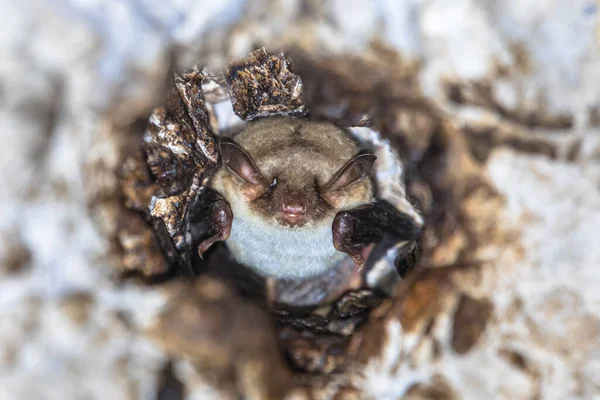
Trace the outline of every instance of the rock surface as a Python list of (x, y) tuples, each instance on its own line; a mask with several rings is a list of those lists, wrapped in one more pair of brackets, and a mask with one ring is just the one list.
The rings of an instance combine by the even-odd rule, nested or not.
[[(0, 221), (0, 397), (26, 399), (82, 398), (155, 398), (164, 392), (188, 398), (234, 398), (238, 390), (252, 398), (278, 397), (285, 390), (289, 398), (334, 398), (467, 398), (594, 398), (600, 396), (600, 274), (600, 252), (596, 238), (600, 221), (600, 92), (595, 88), (600, 72), (600, 10), (594, 1), (410, 1), (238, 1), (164, 3), (150, 0), (110, 3), (67, 0), (51, 2), (32, 1), (28, 10), (11, 1), (0, 3), (4, 24), (0, 41), (0, 167), (4, 173)], [(233, 371), (219, 364), (217, 379), (196, 366), (205, 357), (189, 351), (184, 329), (160, 333), (180, 291), (213, 305), (223, 294), (208, 283), (192, 288), (181, 282), (149, 286), (134, 280), (118, 280), (114, 271), (123, 271), (117, 237), (121, 213), (118, 172), (125, 154), (139, 136), (151, 109), (161, 102), (169, 67), (199, 62), (221, 69), (230, 58), (242, 56), (260, 46), (311, 55), (297, 70), (309, 74), (317, 65), (327, 80), (344, 84), (307, 88), (307, 95), (327, 113), (364, 122), (363, 115), (375, 115), (373, 123), (404, 150), (416, 169), (410, 192), (428, 212), (421, 264), (427, 266), (371, 314), (369, 324), (351, 339), (348, 353), (354, 361), (346, 373), (324, 378), (318, 383), (303, 376), (276, 388), (269, 385), (270, 370), (258, 362)], [(222, 362), (240, 349), (239, 337), (233, 335)], [(269, 331), (257, 327), (256, 344), (269, 342)], [(343, 108), (335, 101), (339, 96), (350, 99)], [(246, 326), (232, 318), (232, 329)], [(214, 321), (214, 333), (223, 328)]]

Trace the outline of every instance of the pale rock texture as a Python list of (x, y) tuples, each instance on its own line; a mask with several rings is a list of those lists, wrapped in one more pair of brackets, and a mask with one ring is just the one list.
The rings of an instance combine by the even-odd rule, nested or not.
[[(493, 303), (493, 315), (477, 344), (461, 355), (449, 345), (458, 292), (443, 299), (430, 336), (437, 338), (440, 355), (433, 357), (432, 341), (419, 341), (395, 319), (388, 320), (382, 354), (369, 361), (358, 388), (373, 399), (395, 399), (404, 395), (424, 397), (410, 388), (419, 383), (449, 388), (458, 399), (600, 398), (600, 248), (597, 243), (600, 224), (600, 147), (597, 115), (600, 103), (599, 5), (593, 1), (470, 1), (298, 1), (129, 1), (113, 2), (72, 0), (23, 2), (4, 0), (0, 2), (3, 25), (0, 36), (0, 165), (2, 172), (0, 210), (0, 399), (155, 398), (168, 353), (147, 335), (167, 299), (161, 288), (117, 282), (112, 273), (117, 260), (109, 238), (116, 230), (111, 207), (96, 207), (97, 200), (115, 193), (121, 139), (109, 128), (146, 114), (157, 102), (171, 56), (218, 66), (261, 45), (273, 48), (294, 44), (315, 54), (352, 54), (373, 57), (370, 46), (377, 41), (406, 61), (419, 62), (418, 78), (424, 92), (456, 126), (497, 126), (518, 138), (539, 137), (556, 147), (556, 158), (518, 150), (511, 142), (493, 150), (480, 166), (483, 174), (505, 203), (493, 216), (496, 225), (508, 232), (511, 240), (484, 246), (481, 282), (459, 289)], [(188, 398), (219, 398), (218, 392), (198, 379), (183, 360), (173, 370), (188, 386)], [(454, 103), (448, 94), (448, 83), (460, 86), (466, 100)], [(475, 84), (489, 87), (486, 96), (468, 94)], [(541, 115), (534, 123), (526, 123), (526, 113)], [(570, 116), (571, 121), (554, 118), (561, 113)]]

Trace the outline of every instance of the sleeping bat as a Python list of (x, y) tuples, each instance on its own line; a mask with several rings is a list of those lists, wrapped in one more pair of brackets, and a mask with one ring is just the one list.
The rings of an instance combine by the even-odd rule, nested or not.
[(418, 232), (418, 228), (410, 217), (400, 212), (388, 204), (375, 201), (370, 171), (376, 159), (374, 155), (362, 150), (345, 130), (329, 122), (311, 120), (304, 117), (271, 117), (250, 122), (240, 133), (220, 142), (222, 166), (208, 183), (210, 201), (206, 213), (210, 228), (209, 235), (200, 242), (198, 250), (201, 257), (216, 241), (224, 241), (236, 260), (263, 276), (278, 279), (304, 280), (324, 274), (344, 258), (350, 256), (357, 266), (363, 265), (368, 254), (367, 244), (379, 241), (386, 233), (403, 240), (413, 240)]

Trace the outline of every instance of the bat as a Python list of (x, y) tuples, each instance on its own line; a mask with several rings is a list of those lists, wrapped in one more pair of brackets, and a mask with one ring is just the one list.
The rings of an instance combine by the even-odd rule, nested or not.
[(209, 182), (204, 205), (210, 233), (199, 243), (198, 251), (201, 256), (216, 242), (223, 240), (235, 259), (264, 277), (292, 280), (309, 279), (326, 273), (345, 257), (350, 256), (357, 266), (363, 265), (368, 255), (367, 244), (377, 242), (386, 234), (405, 240), (415, 239), (419, 229), (410, 217), (374, 197), (374, 182), (369, 174), (377, 157), (360, 148), (347, 131), (327, 121), (317, 121), (304, 117), (271, 117), (249, 122), (241, 132), (220, 142), (222, 165)]

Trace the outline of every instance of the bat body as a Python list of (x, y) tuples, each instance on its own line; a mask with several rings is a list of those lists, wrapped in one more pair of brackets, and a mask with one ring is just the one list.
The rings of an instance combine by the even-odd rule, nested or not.
[(328, 122), (314, 121), (305, 118), (275, 117), (250, 122), (246, 128), (230, 140), (221, 142), (223, 165), (211, 180), (208, 186), (220, 194), (229, 206), (228, 214), (219, 207), (213, 212), (214, 218), (223, 220), (232, 215), (229, 227), (199, 247), (201, 252), (217, 240), (224, 240), (237, 261), (265, 276), (281, 279), (307, 279), (324, 273), (346, 256), (335, 243), (335, 219), (339, 212), (373, 203), (372, 182), (368, 175), (375, 159), (373, 155), (362, 152), (346, 131)]
[(319, 275), (325, 272), (347, 255), (334, 249), (331, 225), (333, 218), (326, 224), (301, 228), (278, 227), (248, 215), (240, 217), (234, 217), (231, 234), (226, 243), (231, 252), (238, 262), (247, 266), (264, 276), (272, 277), (278, 279), (304, 279)]

